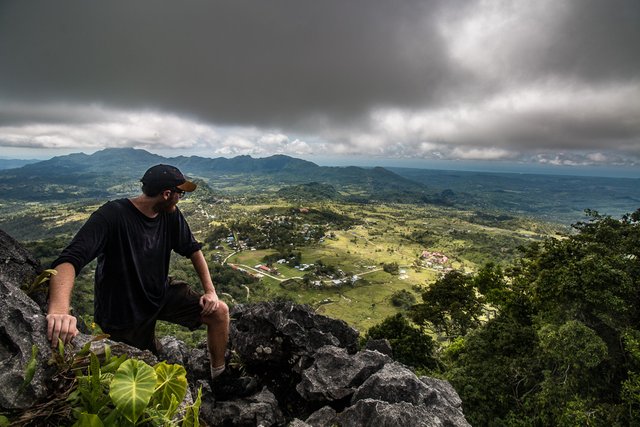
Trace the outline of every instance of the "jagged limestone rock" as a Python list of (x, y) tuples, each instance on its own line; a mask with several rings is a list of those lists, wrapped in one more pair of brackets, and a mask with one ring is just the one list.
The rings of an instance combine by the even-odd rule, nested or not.
[(421, 405), (415, 405), (406, 402), (394, 403), (371, 399), (358, 400), (359, 401), (338, 415), (338, 425), (342, 426), (357, 427), (452, 427), (456, 425), (448, 424), (439, 419), (425, 407)]
[(386, 365), (380, 370), (367, 379), (352, 397), (352, 405), (364, 400), (378, 400), (390, 403), (407, 403), (424, 408), (439, 420), (450, 426), (464, 426), (468, 425), (461, 410), (459, 405), (453, 406), (449, 399), (454, 400), (447, 389), (444, 394), (440, 391), (443, 387), (441, 383), (435, 383), (436, 387), (432, 387), (427, 383), (422, 381), (411, 371), (399, 363), (395, 362)]
[(361, 384), (386, 364), (392, 362), (392, 359), (376, 351), (365, 350), (352, 355), (347, 353), (345, 349), (333, 346), (326, 346), (319, 349), (313, 356), (315, 360), (312, 365), (302, 373), (302, 381), (295, 387), (302, 397), (310, 401), (329, 401), (339, 400), (352, 395)]
[(312, 427), (307, 423), (303, 421), (296, 418), (295, 418), (286, 426), (289, 427)]
[(369, 339), (365, 345), (365, 349), (368, 350), (377, 351), (388, 356), (392, 356), (392, 347), (387, 339)]
[(230, 401), (217, 402), (213, 405), (206, 401), (202, 403), (200, 416), (205, 422), (212, 426), (225, 426), (230, 425), (240, 427), (244, 426), (249, 427), (262, 426), (266, 427), (280, 425), (284, 425), (285, 421), (274, 394), (265, 388), (261, 391), (249, 397)]
[(317, 314), (309, 307), (286, 302), (273, 302), (242, 306), (235, 306), (231, 313), (232, 317), (231, 337), (232, 345), (245, 363), (256, 365), (291, 365), (304, 355), (309, 355), (324, 345), (332, 345), (345, 348), (348, 352), (353, 353), (357, 350), (359, 333), (343, 321), (329, 318)]
[(390, 403), (405, 402), (411, 403), (417, 405), (423, 404), (435, 398), (436, 391), (431, 389), (424, 383), (411, 371), (399, 363), (393, 363), (385, 366), (380, 370), (371, 375), (354, 394), (352, 400), (353, 405), (359, 400), (367, 399), (382, 400)]
[[(39, 265), (27, 251), (16, 241), (0, 230), (0, 385), (0, 409), (13, 409), (30, 407), (37, 399), (47, 396), (47, 383), (44, 373), (49, 369), (46, 363), (50, 355), (50, 346), (46, 334), (46, 320), (39, 306), (21, 290), (20, 286), (30, 283), (39, 273)], [(25, 381), (26, 369), (31, 359), (33, 346), (37, 347), (36, 370), (32, 380), (27, 385)]]
[(171, 336), (166, 336), (159, 339), (158, 354), (158, 358), (172, 364), (179, 364), (185, 366), (190, 353), (190, 350), (184, 342)]
[(313, 427), (334, 427), (337, 423), (337, 413), (332, 407), (328, 406), (324, 406), (309, 416), (304, 422)]
[(0, 229), (0, 280), (17, 288), (30, 284), (33, 280), (42, 270), (42, 268), (37, 260), (17, 241)]
[(445, 400), (447, 404), (455, 408), (462, 408), (462, 401), (457, 393), (451, 384), (447, 381), (431, 377), (423, 376), (419, 379), (429, 387), (437, 391), (439, 398)]

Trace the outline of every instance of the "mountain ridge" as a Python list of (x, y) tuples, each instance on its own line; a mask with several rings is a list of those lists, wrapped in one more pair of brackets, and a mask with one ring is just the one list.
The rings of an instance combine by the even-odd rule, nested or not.
[(234, 186), (249, 187), (261, 192), (274, 192), (283, 186), (298, 185), (314, 181), (334, 186), (338, 191), (354, 192), (363, 198), (404, 201), (428, 201), (429, 197), (426, 186), (401, 176), (384, 168), (338, 167), (320, 166), (312, 162), (280, 154), (258, 159), (247, 155), (230, 158), (209, 158), (194, 156), (163, 157), (144, 150), (131, 148), (109, 148), (91, 154), (77, 153), (61, 156), (12, 169), (0, 170), (0, 188), (8, 199), (25, 200), (62, 200), (66, 198), (91, 197), (106, 197), (129, 193), (139, 189), (139, 178), (148, 167), (160, 163), (171, 164), (181, 169), (186, 176), (202, 179), (216, 190), (233, 193)]

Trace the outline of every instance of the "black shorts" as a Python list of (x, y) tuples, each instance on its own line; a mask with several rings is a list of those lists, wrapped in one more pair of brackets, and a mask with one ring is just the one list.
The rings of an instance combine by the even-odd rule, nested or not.
[(155, 337), (155, 328), (157, 319), (181, 325), (193, 331), (202, 325), (200, 300), (201, 295), (191, 289), (187, 283), (178, 281), (170, 283), (168, 287), (164, 302), (162, 306), (153, 316), (144, 323), (136, 327), (125, 329), (102, 328), (104, 332), (110, 334), (110, 339), (130, 345), (143, 350), (150, 350), (156, 355), (158, 351), (158, 342)]

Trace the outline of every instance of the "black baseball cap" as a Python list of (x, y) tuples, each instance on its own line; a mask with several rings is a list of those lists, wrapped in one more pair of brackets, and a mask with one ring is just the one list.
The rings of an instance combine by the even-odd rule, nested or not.
[(176, 188), (190, 193), (196, 189), (197, 185), (186, 178), (179, 169), (173, 166), (161, 164), (159, 164), (148, 169), (140, 181), (146, 186), (155, 190), (159, 190), (172, 189)]

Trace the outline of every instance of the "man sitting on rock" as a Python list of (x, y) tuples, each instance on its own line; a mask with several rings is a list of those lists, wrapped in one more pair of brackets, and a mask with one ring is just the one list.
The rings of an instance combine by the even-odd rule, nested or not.
[[(196, 187), (175, 167), (161, 164), (149, 168), (142, 178), (142, 194), (133, 198), (110, 201), (93, 213), (68, 246), (51, 265), (59, 273), (51, 278), (48, 312), (48, 337), (54, 347), (60, 338), (64, 343), (70, 342), (78, 333), (75, 316), (70, 315), (70, 300), (75, 277), (86, 264), (97, 257), (98, 262), (95, 274), (94, 307), (95, 322), (114, 340), (156, 353), (155, 325), (157, 320), (164, 320), (185, 326), (193, 330), (203, 323), (207, 326), (208, 347), (210, 355), (212, 379), (221, 374), (225, 368), (224, 358), (229, 332), (229, 314), (227, 305), (218, 299), (204, 256), (177, 204), (186, 192), (193, 192)], [(171, 250), (190, 259), (204, 289), (204, 295), (199, 295), (183, 282), (172, 284), (168, 275)]]

